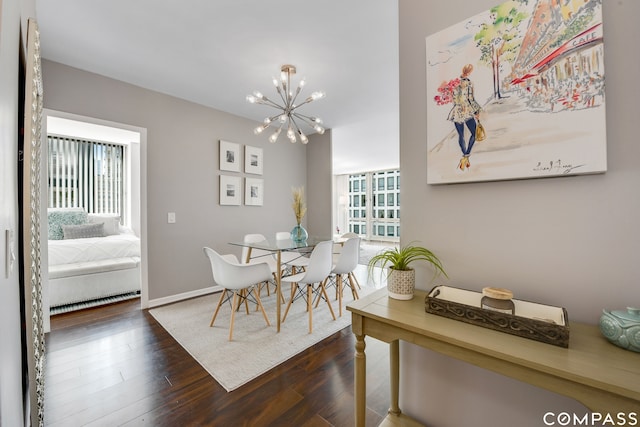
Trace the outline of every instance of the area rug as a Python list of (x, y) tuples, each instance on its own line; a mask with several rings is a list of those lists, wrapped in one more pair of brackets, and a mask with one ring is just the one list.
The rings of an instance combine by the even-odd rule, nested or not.
[[(326, 302), (322, 301), (318, 307), (313, 310), (313, 332), (308, 334), (308, 315), (306, 311), (306, 303), (301, 299), (293, 303), (285, 321), (281, 325), (281, 333), (276, 333), (276, 300), (273, 292), (268, 297), (263, 290), (262, 297), (264, 306), (272, 326), (267, 326), (262, 314), (255, 310), (255, 304), (250, 305), (250, 315), (246, 314), (244, 307), (235, 315), (233, 341), (228, 341), (230, 318), (230, 306), (226, 305), (222, 307), (213, 327), (208, 327), (219, 297), (219, 293), (204, 296), (152, 309), (150, 313), (178, 342), (184, 348), (228, 391), (232, 391), (243, 385), (316, 343), (351, 324), (351, 313), (345, 309), (346, 305), (354, 300), (347, 288), (344, 293), (342, 317), (338, 316), (338, 302), (334, 300), (335, 288), (328, 288), (328, 292), (337, 320), (332, 319)], [(360, 297), (375, 291), (375, 287), (364, 287), (359, 291)], [(282, 305), (282, 314), (287, 305)], [(288, 290), (284, 293), (288, 296)]]

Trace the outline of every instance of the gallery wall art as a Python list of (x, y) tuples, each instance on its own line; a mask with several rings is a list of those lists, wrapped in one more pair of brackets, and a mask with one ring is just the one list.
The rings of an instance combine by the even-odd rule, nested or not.
[(219, 190), (220, 195), (219, 200), (220, 205), (226, 205), (239, 206), (241, 203), (241, 178), (238, 176), (220, 175)]
[(607, 170), (604, 74), (604, 44), (601, 0), (510, 0), (427, 37), (426, 42), (427, 134), (427, 180), (429, 184), (437, 184), (552, 177), (584, 174), (603, 173)]
[(219, 169), (225, 171), (240, 172), (240, 145), (236, 143), (220, 140)]

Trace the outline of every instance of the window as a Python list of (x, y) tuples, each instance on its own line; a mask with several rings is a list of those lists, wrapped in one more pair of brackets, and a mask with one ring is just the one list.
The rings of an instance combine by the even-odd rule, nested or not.
[[(379, 171), (349, 176), (349, 196), (350, 204), (348, 208), (348, 217), (349, 231), (356, 233), (365, 238), (375, 240), (399, 241), (399, 218), (400, 202), (399, 193), (400, 189), (399, 184), (400, 179), (399, 170), (390, 170), (388, 171)], [(372, 234), (367, 236), (367, 230)]]
[(89, 213), (106, 213), (123, 214), (125, 196), (124, 186), (125, 180), (124, 163), (125, 149), (123, 145), (49, 135), (48, 140), (48, 167), (49, 171), (48, 180), (48, 207), (56, 208), (75, 207), (83, 207)]

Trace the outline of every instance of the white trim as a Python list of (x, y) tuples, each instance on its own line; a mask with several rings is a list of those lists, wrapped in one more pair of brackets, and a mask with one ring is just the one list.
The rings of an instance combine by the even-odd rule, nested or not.
[[(129, 131), (139, 134), (139, 140), (130, 142), (131, 152), (128, 175), (132, 179), (128, 205), (130, 209), (128, 220), (135, 232), (141, 238), (141, 290), (140, 301), (142, 309), (148, 308), (149, 300), (148, 266), (147, 227), (147, 132), (146, 128), (65, 112), (44, 108), (43, 113), (43, 128), (42, 139), (46, 142), (46, 124), (49, 116)], [(50, 330), (49, 315), (48, 282), (48, 272), (46, 268), (42, 268), (43, 274), (43, 291), (48, 294), (43, 294), (44, 304), (44, 327), (46, 333)], [(42, 233), (44, 240), (41, 261), (44, 267), (48, 265), (48, 243), (46, 239), (46, 233)], [(43, 198), (41, 202), (42, 206), (47, 206), (47, 191), (41, 192)], [(40, 223), (47, 224), (46, 209), (45, 209)], [(46, 189), (46, 172), (42, 177), (41, 185)], [(139, 166), (139, 172), (135, 173), (135, 165)], [(42, 155), (43, 160), (47, 158), (46, 151)], [(43, 141), (43, 150), (47, 144)], [(132, 203), (138, 199), (139, 204)]]
[(148, 309), (177, 302), (188, 299), (218, 292), (223, 290), (222, 286), (213, 286), (211, 287), (205, 288), (174, 295), (169, 296), (151, 300), (149, 300), (148, 305)]

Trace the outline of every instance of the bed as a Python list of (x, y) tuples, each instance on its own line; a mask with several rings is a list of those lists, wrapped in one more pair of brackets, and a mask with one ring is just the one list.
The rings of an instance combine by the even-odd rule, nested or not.
[(67, 311), (74, 305), (80, 308), (106, 302), (115, 297), (130, 297), (140, 295), (140, 239), (130, 230), (121, 226), (117, 216), (88, 214), (83, 209), (50, 209), (48, 213), (49, 236), (48, 247), (49, 302), (52, 313)]

